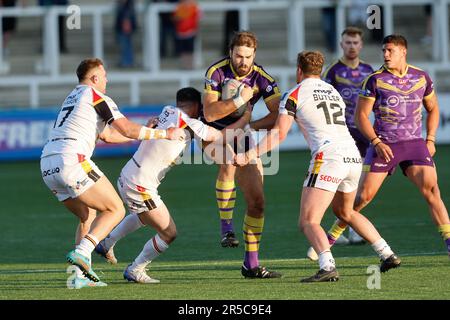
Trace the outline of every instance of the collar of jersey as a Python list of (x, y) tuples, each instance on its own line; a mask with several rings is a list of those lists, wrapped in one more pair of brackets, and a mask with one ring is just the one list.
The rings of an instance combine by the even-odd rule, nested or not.
[(405, 71), (403, 74), (399, 74), (391, 69), (387, 68), (388, 67), (384, 64), (383, 63), (383, 68), (388, 72), (397, 77), (402, 78), (408, 73), (409, 69), (409, 66), (408, 63)]
[(362, 61), (360, 59), (359, 61), (355, 68), (354, 68), (348, 64), (343, 61), (341, 57), (339, 60), (339, 62), (340, 62), (346, 66), (353, 70), (356, 70), (358, 68)]

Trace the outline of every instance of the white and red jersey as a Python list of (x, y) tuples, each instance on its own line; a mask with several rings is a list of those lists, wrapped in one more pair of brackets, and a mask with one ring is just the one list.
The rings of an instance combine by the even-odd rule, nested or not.
[[(175, 164), (177, 159), (192, 139), (189, 133), (184, 140), (170, 140), (162, 139), (142, 141), (138, 149), (122, 170), (121, 175), (125, 182), (150, 189), (154, 188), (158, 186), (168, 170)], [(203, 140), (207, 140), (209, 126), (196, 119), (191, 118), (178, 108), (171, 106), (166, 106), (158, 118), (157, 129), (165, 129), (173, 127), (180, 128), (185, 128), (189, 127), (194, 133), (194, 135)]]
[(279, 113), (293, 116), (298, 124), (313, 154), (325, 147), (331, 144), (356, 144), (350, 134), (345, 121), (345, 104), (342, 98), (336, 89), (331, 85), (317, 78), (306, 78), (291, 90), (284, 94), (279, 109)]
[(65, 99), (55, 122), (48, 141), (44, 147), (40, 158), (56, 154), (76, 153), (84, 155), (86, 158), (90, 158), (94, 150), (99, 135), (104, 129), (106, 125), (117, 119), (124, 117), (120, 112), (117, 106), (112, 99), (87, 85), (78, 85)]

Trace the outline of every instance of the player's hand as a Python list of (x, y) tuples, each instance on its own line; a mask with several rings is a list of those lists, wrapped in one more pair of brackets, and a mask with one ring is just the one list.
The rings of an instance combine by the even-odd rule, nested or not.
[(167, 131), (167, 139), (172, 140), (177, 140), (182, 141), (185, 139), (186, 135), (186, 134), (184, 131), (184, 129), (178, 128), (168, 128)]
[(246, 153), (239, 153), (234, 156), (234, 161), (233, 165), (239, 167), (241, 167), (247, 165), (249, 161), (249, 158)]
[(375, 146), (375, 150), (376, 150), (378, 156), (383, 159), (387, 162), (391, 162), (389, 161), (394, 158), (393, 152), (392, 151), (390, 147), (382, 142), (380, 142)]
[(145, 126), (151, 128), (155, 128), (158, 123), (158, 117), (150, 117)]
[(433, 141), (427, 140), (426, 143), (426, 145), (431, 156), (433, 157), (435, 155), (436, 151), (435, 143)]
[(241, 84), (238, 89), (238, 92), (240, 96), (241, 96), (244, 101), (244, 102), (248, 102), (253, 96), (253, 89), (247, 85), (245, 84)]

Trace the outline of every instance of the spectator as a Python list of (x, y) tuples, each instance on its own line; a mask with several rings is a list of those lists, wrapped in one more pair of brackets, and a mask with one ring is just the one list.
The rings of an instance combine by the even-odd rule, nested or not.
[(118, 0), (116, 6), (116, 17), (115, 30), (117, 35), (120, 48), (120, 56), (119, 67), (124, 68), (128, 68), (134, 66), (134, 58), (132, 38), (133, 34), (137, 28), (136, 16), (135, 9), (134, 0)]
[(199, 6), (195, 0), (180, 0), (173, 14), (173, 19), (175, 24), (176, 36), (176, 44), (177, 52), (181, 59), (182, 68), (187, 69), (193, 69), (193, 58), (194, 44), (197, 33), (198, 33), (200, 16), (201, 14)]
[[(160, 57), (166, 57), (175, 56), (175, 44), (176, 40), (175, 31), (175, 27), (172, 18), (172, 13), (170, 12), (159, 13), (160, 21)], [(177, 3), (179, 0), (150, 0), (151, 3)]]

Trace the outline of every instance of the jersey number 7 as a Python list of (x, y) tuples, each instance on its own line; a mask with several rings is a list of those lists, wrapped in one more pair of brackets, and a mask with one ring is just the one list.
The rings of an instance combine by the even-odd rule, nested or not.
[[(59, 127), (61, 127), (66, 120), (69, 116), (72, 111), (73, 111), (74, 107), (74, 106), (63, 107), (60, 113), (63, 111), (66, 111), (66, 113), (64, 117), (62, 119), (58, 126)], [(55, 120), (54, 127), (55, 128), (57, 121), (57, 120), (59, 117), (59, 115), (58, 114), (58, 118)]]

